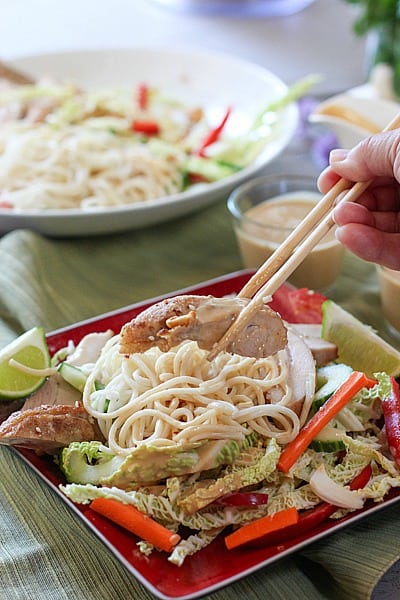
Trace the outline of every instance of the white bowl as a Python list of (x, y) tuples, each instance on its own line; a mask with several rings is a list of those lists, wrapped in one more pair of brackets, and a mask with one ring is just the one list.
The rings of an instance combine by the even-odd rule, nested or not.
[[(202, 106), (211, 116), (227, 106), (234, 107), (236, 118), (234, 125), (227, 128), (227, 136), (234, 136), (250, 125), (255, 117), (271, 102), (278, 100), (286, 94), (288, 87), (278, 76), (259, 66), (231, 56), (188, 48), (139, 48), (69, 52), (34, 56), (18, 59), (12, 63), (18, 69), (35, 77), (46, 75), (63, 80), (71, 80), (87, 88), (112, 86), (134, 86), (143, 81), (160, 88), (171, 96), (179, 98), (188, 103)], [(294, 134), (298, 123), (298, 111), (296, 103), (292, 103), (284, 109), (274, 136), (265, 145), (253, 162), (234, 174), (216, 182), (193, 186), (186, 191), (143, 203), (87, 212), (80, 209), (63, 209), (14, 211), (0, 208), (0, 234), (18, 228), (28, 228), (50, 236), (78, 236), (104, 234), (145, 227), (170, 220), (198, 210), (220, 199), (226, 198), (231, 190), (245, 180), (255, 175), (279, 154), (287, 146)]]
[(380, 131), (400, 112), (400, 104), (395, 102), (376, 98), (364, 98), (349, 94), (343, 94), (334, 96), (318, 105), (308, 119), (312, 122), (322, 124), (334, 132), (338, 140), (339, 145), (344, 148), (350, 148), (354, 146), (360, 141), (370, 135)]
[(372, 70), (368, 81), (364, 84), (350, 89), (341, 94), (335, 95), (320, 103), (309, 117), (310, 122), (322, 124), (333, 131), (338, 139), (339, 145), (344, 148), (350, 148), (366, 137), (380, 131), (387, 126), (400, 110), (400, 104), (397, 100), (393, 84), (393, 70), (389, 65), (379, 64)]

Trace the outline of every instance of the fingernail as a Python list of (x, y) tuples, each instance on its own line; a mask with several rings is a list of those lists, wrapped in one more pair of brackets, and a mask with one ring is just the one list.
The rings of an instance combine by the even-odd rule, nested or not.
[(330, 152), (329, 159), (330, 164), (340, 162), (346, 159), (349, 153), (349, 150), (343, 149), (335, 149)]

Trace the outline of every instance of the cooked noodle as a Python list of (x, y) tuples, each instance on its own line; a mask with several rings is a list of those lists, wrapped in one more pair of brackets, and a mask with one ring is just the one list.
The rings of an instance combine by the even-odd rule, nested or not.
[(0, 133), (0, 198), (14, 206), (16, 210), (43, 209), (89, 209), (132, 204), (147, 201), (182, 191), (182, 177), (178, 151), (158, 154), (150, 150), (148, 145), (133, 142), (128, 138), (114, 135), (109, 131), (92, 129), (83, 125), (75, 125), (68, 128), (56, 129), (47, 123), (28, 127), (19, 123), (2, 125)]
[[(258, 359), (225, 353), (220, 353), (213, 362), (207, 361), (207, 352), (199, 348), (196, 342), (188, 341), (182, 343), (176, 348), (164, 353), (155, 347), (145, 352), (126, 356), (119, 353), (119, 337), (116, 336), (106, 344), (102, 354), (89, 378), (84, 391), (83, 399), (86, 410), (97, 419), (100, 428), (111, 450), (128, 454), (132, 448), (148, 442), (158, 446), (214, 439), (242, 439), (253, 430), (268, 438), (275, 437), (279, 443), (287, 443), (296, 436), (299, 430), (299, 420), (296, 414), (290, 407), (292, 403), (292, 392), (288, 383), (288, 368), (285, 350), (267, 358)], [(105, 388), (92, 392), (95, 381), (100, 381)]]

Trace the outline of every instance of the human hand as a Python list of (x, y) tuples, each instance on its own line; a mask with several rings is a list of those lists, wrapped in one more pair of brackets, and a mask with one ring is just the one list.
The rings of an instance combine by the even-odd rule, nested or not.
[(365, 260), (400, 270), (400, 128), (393, 131), (374, 135), (364, 140), (351, 150), (332, 150), (330, 157), (330, 166), (325, 169), (318, 178), (318, 187), (324, 195), (341, 177), (354, 182), (371, 180), (371, 184), (356, 202), (339, 202), (334, 211), (334, 219), (337, 226), (336, 237), (352, 252)]

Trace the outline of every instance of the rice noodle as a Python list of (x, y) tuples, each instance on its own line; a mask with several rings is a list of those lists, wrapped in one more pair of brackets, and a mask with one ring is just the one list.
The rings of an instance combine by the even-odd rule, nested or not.
[(72, 209), (81, 208), (85, 210), (144, 202), (181, 191), (182, 183), (178, 151), (163, 155), (155, 153), (147, 146), (102, 130), (91, 129), (83, 125), (76, 125), (66, 128), (56, 129), (47, 123), (28, 127), (23, 123), (3, 125), (0, 131), (0, 198), (9, 203), (17, 210), (42, 209)]
[[(112, 451), (127, 454), (133, 448), (145, 443), (161, 446), (214, 439), (230, 439), (243, 440), (252, 430), (268, 438), (275, 437), (280, 444), (287, 443), (296, 436), (299, 430), (299, 418), (290, 407), (292, 403), (292, 391), (288, 383), (288, 369), (286, 352), (282, 351), (268, 358), (258, 359), (221, 352), (212, 363), (207, 360), (207, 351), (200, 349), (195, 341), (186, 341), (168, 352), (163, 352), (155, 347), (139, 354), (124, 355), (119, 352), (119, 335), (115, 337), (106, 344), (101, 356), (90, 375), (84, 390), (83, 399), (86, 410), (95, 418)], [(106, 387), (93, 392), (94, 381), (99, 381)]]

